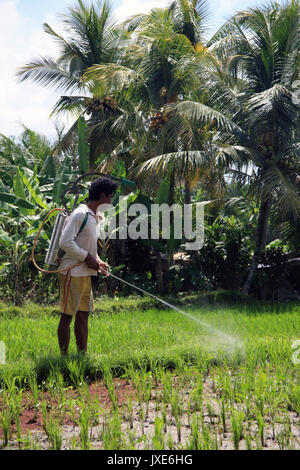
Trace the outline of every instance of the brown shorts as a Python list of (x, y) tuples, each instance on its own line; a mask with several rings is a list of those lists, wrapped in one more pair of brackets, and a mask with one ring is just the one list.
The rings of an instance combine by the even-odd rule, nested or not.
[(93, 310), (93, 298), (91, 280), (91, 276), (72, 277), (69, 272), (66, 275), (59, 273), (60, 303), (60, 312), (70, 315), (75, 316), (77, 311), (81, 311), (90, 312)]

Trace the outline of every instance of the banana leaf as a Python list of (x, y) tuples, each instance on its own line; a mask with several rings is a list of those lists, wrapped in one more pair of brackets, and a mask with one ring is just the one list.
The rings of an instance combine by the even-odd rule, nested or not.
[(30, 202), (14, 195), (8, 193), (0, 192), (0, 201), (7, 203), (12, 206), (19, 208), (34, 209), (36, 209), (36, 206)]
[[(35, 201), (38, 205), (44, 209), (49, 209), (49, 206), (45, 200), (38, 187), (38, 186), (33, 187), (32, 183), (34, 182), (38, 183), (38, 181), (35, 174), (31, 177), (31, 181), (25, 174), (25, 169), (22, 169), (18, 168), (18, 173), (24, 185), (27, 189), (31, 198), (31, 200)], [(28, 174), (28, 169), (27, 172)]]
[(71, 181), (72, 177), (71, 161), (69, 157), (65, 157), (61, 166), (60, 171), (56, 176), (54, 183), (53, 192), (53, 203), (58, 204), (61, 202), (61, 195), (65, 188), (66, 184), (70, 181)]

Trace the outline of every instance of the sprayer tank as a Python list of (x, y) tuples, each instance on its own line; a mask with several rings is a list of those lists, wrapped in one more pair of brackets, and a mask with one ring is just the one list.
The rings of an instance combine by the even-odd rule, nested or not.
[(59, 243), (62, 231), (65, 223), (68, 216), (68, 214), (63, 212), (60, 212), (56, 217), (56, 218), (51, 238), (48, 250), (46, 255), (45, 262), (47, 264), (52, 265), (56, 265), (57, 263), (57, 257), (59, 249)]

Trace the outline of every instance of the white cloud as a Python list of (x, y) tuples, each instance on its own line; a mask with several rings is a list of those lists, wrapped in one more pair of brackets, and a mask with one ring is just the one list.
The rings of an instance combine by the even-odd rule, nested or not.
[[(50, 110), (59, 96), (49, 88), (44, 88), (30, 81), (26, 81), (22, 83), (17, 83), (16, 72), (17, 67), (23, 65), (41, 55), (54, 56), (58, 54), (55, 44), (49, 36), (45, 34), (42, 28), (29, 30), (30, 22), (28, 18), (22, 16), (18, 13), (16, 0), (1, 0), (0, 7), (0, 57), (1, 79), (0, 106), (0, 132), (6, 135), (18, 135), (21, 130), (21, 123), (50, 137), (55, 137), (54, 119), (49, 119)], [(56, 19), (51, 16), (45, 19), (56, 26)]]
[(117, 21), (123, 21), (127, 18), (135, 14), (141, 13), (145, 13), (149, 12), (153, 8), (158, 8), (163, 7), (170, 3), (169, 0), (142, 0), (144, 1), (136, 0), (122, 0), (121, 5), (114, 10), (114, 16)]

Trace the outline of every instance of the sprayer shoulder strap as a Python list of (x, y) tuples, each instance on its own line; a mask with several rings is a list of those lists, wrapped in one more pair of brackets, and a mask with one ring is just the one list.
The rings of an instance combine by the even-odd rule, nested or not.
[(89, 213), (87, 212), (85, 215), (85, 216), (79, 231), (78, 234), (79, 235), (85, 226), (87, 222)]

